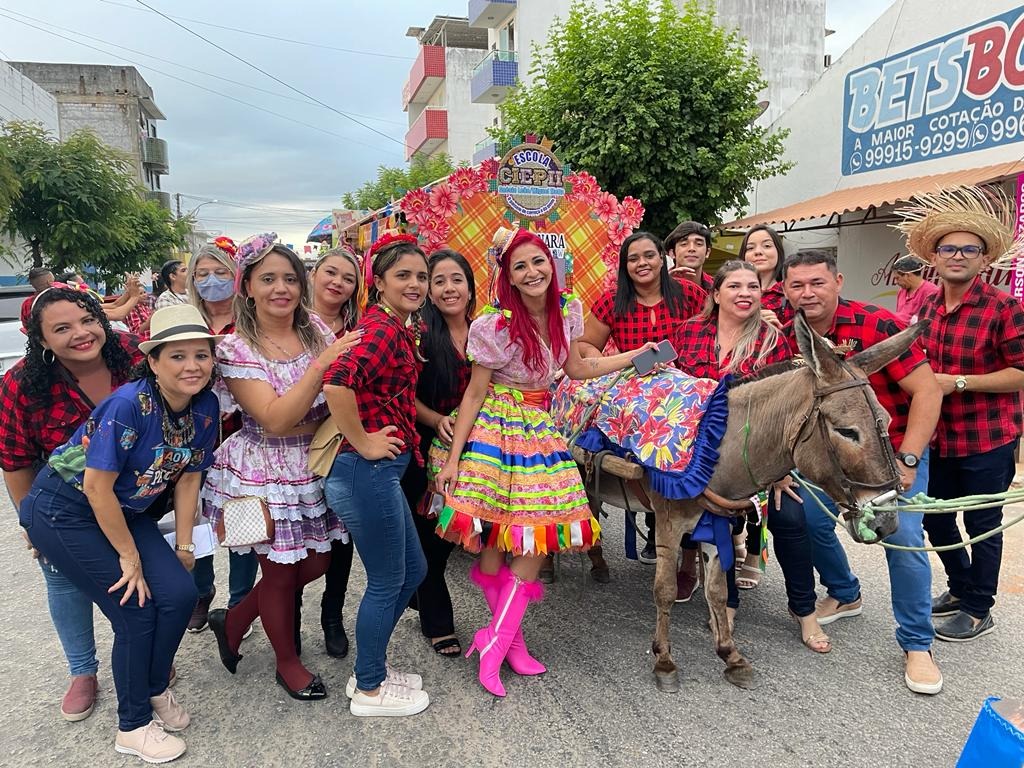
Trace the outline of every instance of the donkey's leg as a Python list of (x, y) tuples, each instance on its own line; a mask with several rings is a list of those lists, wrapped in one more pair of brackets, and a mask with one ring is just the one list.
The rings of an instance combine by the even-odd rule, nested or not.
[(704, 572), (704, 586), (706, 599), (710, 614), (710, 622), (717, 654), (726, 664), (725, 677), (731, 683), (741, 688), (750, 688), (753, 681), (753, 671), (750, 664), (737, 649), (727, 615), (727, 588), (726, 577), (721, 567), (716, 545), (712, 543), (701, 543), (701, 555)]
[(664, 692), (679, 692), (678, 670), (671, 656), (670, 636), (670, 619), (677, 592), (676, 573), (678, 552), (684, 527), (684, 512), (676, 505), (658, 496), (654, 503), (656, 518), (657, 560), (654, 584), (654, 597), (657, 608), (657, 622), (652, 647), (656, 660), (654, 670), (658, 689)]

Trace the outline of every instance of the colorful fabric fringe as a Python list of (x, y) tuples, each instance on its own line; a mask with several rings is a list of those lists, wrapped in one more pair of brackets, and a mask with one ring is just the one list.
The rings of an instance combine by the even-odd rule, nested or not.
[[(484, 548), (495, 548), (518, 555), (585, 550), (600, 540), (600, 525), (591, 513), (579, 471), (543, 403), (547, 393), (527, 393), (493, 384), (483, 403), (460, 460), (457, 485), (438, 516), (438, 534), (474, 553)], [(429, 453), (431, 475), (435, 475), (447, 459), (447, 449), (435, 438)]]
[(718, 461), (718, 448), (725, 431), (727, 412), (726, 382), (689, 377), (677, 369), (670, 368), (645, 377), (630, 372), (616, 381), (616, 374), (580, 383), (563, 380), (554, 394), (551, 415), (567, 437), (581, 431), (576, 444), (589, 451), (611, 450), (644, 466), (652, 488), (671, 500), (693, 498), (705, 489)]

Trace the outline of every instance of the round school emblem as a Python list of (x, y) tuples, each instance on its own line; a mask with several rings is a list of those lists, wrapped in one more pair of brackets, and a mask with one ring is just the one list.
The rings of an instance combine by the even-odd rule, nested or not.
[(549, 148), (541, 144), (526, 143), (516, 146), (503, 156), (499, 164), (497, 175), (497, 193), (505, 198), (507, 206), (518, 215), (525, 218), (540, 218), (548, 216), (559, 204), (565, 192), (562, 164)]

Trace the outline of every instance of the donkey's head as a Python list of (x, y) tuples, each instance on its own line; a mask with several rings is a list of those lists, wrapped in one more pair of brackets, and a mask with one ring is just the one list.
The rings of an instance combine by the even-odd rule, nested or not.
[(801, 353), (812, 376), (813, 391), (806, 415), (795, 427), (793, 458), (798, 470), (811, 481), (820, 486), (843, 508), (847, 526), (855, 540), (867, 543), (880, 540), (897, 530), (898, 518), (894, 512), (870, 513), (864, 507), (867, 503), (895, 497), (900, 481), (888, 432), (890, 417), (881, 406), (866, 378), (903, 353), (925, 328), (919, 324), (847, 359), (839, 355), (832, 346), (809, 326), (801, 311), (794, 320), (795, 336)]

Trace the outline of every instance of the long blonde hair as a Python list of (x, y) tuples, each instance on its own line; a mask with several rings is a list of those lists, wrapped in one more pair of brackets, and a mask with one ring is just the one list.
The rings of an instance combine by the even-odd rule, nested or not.
[(293, 314), (292, 324), (304, 348), (316, 357), (327, 347), (323, 333), (311, 322), (311, 311), (307, 303), (308, 291), (308, 282), (305, 267), (296, 253), (279, 242), (269, 246), (246, 265), (242, 273), (238, 291), (234, 296), (235, 333), (254, 349), (262, 349), (267, 352), (260, 342), (260, 331), (254, 303), (248, 293), (247, 283), (256, 266), (272, 253), (277, 253), (288, 260), (298, 279), (300, 291), (299, 302)]
[[(356, 285), (354, 291), (340, 311), (339, 316), (344, 331), (352, 330), (357, 325), (361, 315), (361, 303), (363, 299), (364, 288), (363, 271), (357, 256), (348, 247), (338, 246), (327, 251), (317, 260), (311, 274), (315, 274), (327, 259), (336, 256), (344, 257), (354, 268), (356, 276)], [(312, 295), (312, 280), (310, 286), (311, 295), (310, 304), (314, 302)]]
[[(754, 369), (762, 367), (766, 359), (778, 343), (779, 333), (775, 327), (765, 321), (758, 310), (745, 321), (741, 333), (729, 358), (728, 364), (721, 372), (726, 373), (736, 373), (747, 360), (753, 360)], [(714, 321), (717, 327), (719, 306), (714, 299), (715, 292), (719, 291), (728, 276), (737, 271), (749, 271), (757, 278), (756, 268), (748, 262), (737, 260), (730, 260), (722, 264), (715, 274), (712, 287), (708, 294), (705, 305), (700, 314), (691, 319), (691, 321)], [(764, 342), (758, 350), (757, 343), (763, 328), (765, 333)]]

